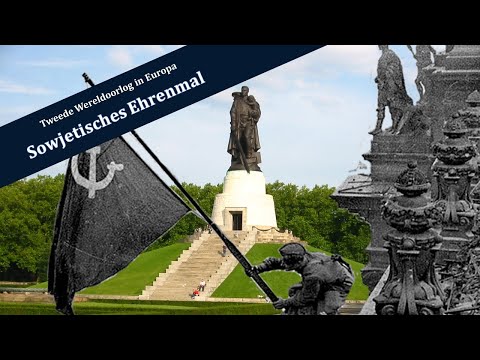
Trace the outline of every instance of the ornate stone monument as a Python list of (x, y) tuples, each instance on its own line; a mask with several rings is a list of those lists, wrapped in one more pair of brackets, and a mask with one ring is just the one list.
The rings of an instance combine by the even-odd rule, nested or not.
[[(398, 176), (405, 168), (409, 162), (416, 161), (420, 170), (424, 173), (430, 174), (430, 168), (434, 160), (430, 147), (432, 140), (430, 125), (431, 121), (424, 113), (424, 105), (413, 106), (410, 101), (396, 101), (396, 105), (403, 104), (401, 108), (396, 111), (402, 115), (392, 129), (374, 131), (370, 152), (362, 156), (371, 163), (371, 175), (354, 175), (349, 177), (340, 185), (332, 196), (341, 206), (361, 215), (371, 225), (371, 243), (366, 250), (369, 255), (369, 260), (362, 272), (363, 281), (372, 291), (389, 263), (388, 253), (383, 246), (383, 235), (391, 229), (382, 219), (380, 210), (385, 196), (394, 191), (393, 184)], [(386, 94), (384, 87), (378, 86), (379, 107), (383, 98), (391, 98), (396, 93)], [(396, 76), (392, 81), (403, 84), (403, 76), (399, 72), (402, 66), (398, 64), (394, 67), (397, 69)], [(410, 99), (403, 85), (397, 91), (401, 91), (400, 99)], [(379, 60), (378, 69), (379, 74), (386, 72), (385, 62)], [(377, 114), (381, 113), (377, 109)], [(377, 130), (379, 124), (377, 120)]]
[[(382, 234), (388, 230), (388, 226), (381, 219), (380, 208), (383, 197), (393, 190), (393, 183), (401, 170), (409, 161), (416, 160), (419, 168), (431, 181), (433, 190), (437, 188), (432, 173), (431, 166), (435, 158), (432, 152), (431, 145), (443, 139), (443, 126), (455, 113), (465, 107), (465, 101), (476, 89), (480, 90), (480, 45), (447, 45), (446, 51), (434, 55), (434, 63), (422, 68), (422, 80), (424, 91), (422, 102), (405, 110), (405, 114), (401, 119), (397, 131), (392, 133), (391, 129), (375, 132), (372, 140), (371, 151), (362, 156), (371, 163), (371, 175), (351, 175), (339, 186), (333, 196), (339, 205), (359, 214), (371, 225), (372, 239), (367, 251), (369, 255), (369, 262), (362, 272), (363, 281), (372, 291), (389, 263), (387, 252), (383, 247)], [(476, 98), (472, 94), (469, 111), (477, 113)], [(379, 61), (379, 73), (383, 73), (382, 62)]]
[[(396, 178), (410, 161), (417, 161), (419, 170), (426, 175), (435, 189), (437, 188), (432, 173), (431, 167), (435, 159), (431, 145), (443, 139), (443, 124), (459, 110), (464, 108), (467, 97), (475, 90), (480, 89), (480, 45), (447, 45), (447, 51), (434, 54), (434, 63), (423, 68), (422, 80), (424, 91), (422, 102), (414, 106), (406, 106), (396, 130), (388, 129), (374, 132), (370, 151), (362, 156), (371, 163), (371, 175), (351, 175), (338, 187), (333, 197), (341, 206), (364, 217), (371, 227), (371, 242), (367, 249), (370, 261), (362, 271), (363, 282), (372, 290), (389, 264), (388, 254), (383, 247), (382, 235), (390, 229), (381, 217), (380, 208), (384, 197), (394, 190), (393, 184)], [(379, 73), (383, 73), (382, 64), (379, 60)], [(379, 88), (379, 97), (383, 96)]]
[(434, 266), (435, 254), (439, 249), (441, 238), (436, 232), (429, 228), (439, 220), (440, 215), (434, 204), (422, 195), (429, 189), (430, 185), (425, 176), (417, 168), (416, 163), (410, 163), (407, 170), (401, 173), (394, 186), (402, 195), (393, 197), (386, 202), (382, 209), (382, 215), (386, 222), (395, 229), (385, 234), (385, 246), (388, 250), (390, 262), (390, 271), (388, 279), (380, 293), (374, 300), (376, 304), (376, 312), (380, 315), (427, 315), (440, 314), (443, 306), (443, 293), (436, 278)]
[(249, 88), (242, 85), (241, 92), (232, 92), (233, 102), (230, 112), (231, 131), (227, 151), (231, 156), (231, 165), (224, 180), (223, 193), (216, 195), (212, 213), (212, 220), (223, 230), (237, 230), (248, 231), (255, 227), (261, 229), (268, 229), (277, 227), (273, 197), (266, 194), (266, 183), (265, 178), (258, 164), (261, 162), (260, 147), (257, 124), (261, 115), (260, 105), (253, 96), (249, 94)]

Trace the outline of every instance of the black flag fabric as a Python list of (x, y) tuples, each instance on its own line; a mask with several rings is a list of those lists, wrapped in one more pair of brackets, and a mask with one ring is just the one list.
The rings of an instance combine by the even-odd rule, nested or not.
[(136, 153), (121, 136), (71, 158), (68, 165), (63, 192), (58, 208), (49, 265), (48, 290), (55, 298), (57, 310), (66, 314), (73, 314), (72, 304), (75, 293), (87, 287), (95, 285), (112, 276), (124, 268), (146, 248), (164, 234), (192, 209), (164, 183)]

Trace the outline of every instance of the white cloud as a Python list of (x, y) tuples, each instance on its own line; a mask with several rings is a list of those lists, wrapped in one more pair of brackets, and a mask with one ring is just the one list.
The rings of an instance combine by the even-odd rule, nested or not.
[(150, 53), (157, 56), (161, 56), (165, 54), (166, 54), (167, 51), (165, 50), (163, 46), (159, 45), (142, 45), (141, 44), (140, 49), (148, 53)]
[(24, 106), (12, 106), (0, 108), (0, 127), (10, 122), (18, 119), (24, 116), (28, 115), (42, 107), (41, 106), (29, 105)]
[(317, 60), (319, 65), (328, 66), (348, 72), (364, 75), (369, 75), (376, 72), (376, 64), (379, 57), (379, 51), (377, 45), (329, 45), (317, 51), (316, 62)]
[(285, 77), (281, 77), (272, 75), (272, 74), (268, 72), (261, 75), (257, 78), (256, 79), (256, 83), (260, 85), (262, 85), (268, 88), (276, 89), (277, 91), (280, 90), (285, 90), (289, 87), (288, 86), (289, 83)]
[(289, 91), (285, 92), (288, 96), (288, 102), (291, 104), (295, 104), (293, 108), (301, 108), (308, 107), (312, 111), (318, 111), (318, 109), (312, 109), (315, 107), (324, 109), (331, 108), (339, 109), (349, 104), (346, 92), (348, 91), (342, 87), (331, 84), (320, 83), (313, 81), (311, 81), (307, 78), (299, 78), (291, 81), (291, 85), (289, 87)]
[(286, 70), (293, 73), (308, 72), (312, 74), (343, 74), (370, 75), (376, 72), (376, 63), (380, 54), (377, 45), (328, 45), (289, 63), (284, 66)]
[(54, 58), (56, 59), (35, 60), (27, 61), (23, 61), (18, 64), (36, 67), (42, 67), (63, 68), (71, 68), (79, 66), (83, 66), (88, 64), (91, 62), (84, 60), (74, 60), (70, 59)]
[(53, 94), (54, 92), (49, 89), (41, 87), (37, 87), (20, 84), (9, 81), (4, 80), (0, 80), (0, 92), (10, 93), (14, 93), (30, 95), (44, 95)]
[(367, 76), (373, 80), (376, 74), (376, 66), (380, 53), (376, 45), (328, 45), (301, 57), (259, 76), (254, 79), (255, 85), (259, 85), (273, 91), (285, 91), (289, 89), (293, 92), (296, 85), (292, 82), (296, 79), (304, 79), (308, 82), (320, 82), (324, 81), (352, 75), (359, 76)]
[(232, 103), (232, 92), (234, 91), (233, 88), (231, 88), (226, 90), (225, 90), (218, 93), (212, 96), (211, 99), (218, 102), (222, 104)]
[(107, 55), (109, 62), (123, 70), (127, 70), (142, 63), (146, 60), (145, 57), (147, 57), (147, 60), (152, 60), (153, 58), (165, 55), (173, 49), (179, 48), (182, 46), (172, 46), (168, 49), (162, 45), (112, 45), (107, 51)]
[(108, 49), (107, 54), (109, 61), (114, 65), (122, 69), (127, 69), (132, 68), (134, 64), (133, 57), (130, 50), (127, 46), (115, 45)]

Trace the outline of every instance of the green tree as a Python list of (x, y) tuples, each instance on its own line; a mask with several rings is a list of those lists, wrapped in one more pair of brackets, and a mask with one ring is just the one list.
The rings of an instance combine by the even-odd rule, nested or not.
[[(0, 189), (0, 272), (14, 267), (35, 274), (39, 280), (45, 280), (52, 238), (57, 205), (60, 198), (64, 180), (64, 174), (55, 177), (41, 176), (27, 180), (21, 180)], [(291, 184), (285, 184), (277, 181), (267, 185), (267, 193), (274, 197), (278, 228), (291, 230), (295, 235), (313, 246), (330, 252), (337, 253), (356, 261), (365, 263), (367, 259), (365, 249), (370, 239), (370, 231), (368, 225), (344, 209), (339, 208), (334, 200), (330, 197), (334, 190), (325, 185), (316, 186), (312, 189)], [(168, 232), (149, 248), (153, 249), (179, 241), (194, 233), (195, 228), (204, 228), (207, 224), (192, 213), (183, 218)], [(222, 191), (222, 184), (200, 186), (189, 183), (182, 183), (184, 187), (209, 216), (212, 212), (215, 196)], [(188, 202), (178, 188), (172, 185), (172, 189)]]
[(0, 188), (0, 272), (13, 267), (35, 274), (40, 281), (46, 279), (47, 266), (53, 233), (53, 227), (57, 206), (63, 185), (64, 174), (55, 177), (41, 176), (27, 180), (21, 180), (7, 186)]
[(370, 227), (357, 216), (350, 213), (346, 210), (339, 208), (337, 204), (331, 197), (335, 189), (324, 185), (320, 186), (316, 185), (313, 189), (277, 182), (267, 185), (267, 193), (271, 194), (274, 198), (277, 217), (277, 224), (279, 228), (292, 230), (294, 235), (306, 241), (313, 246), (330, 252), (337, 253), (364, 264), (367, 260), (365, 249), (370, 240)]

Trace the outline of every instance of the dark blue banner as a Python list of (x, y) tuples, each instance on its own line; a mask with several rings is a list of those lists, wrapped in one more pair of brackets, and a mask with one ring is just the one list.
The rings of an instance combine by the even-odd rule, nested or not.
[(184, 47), (74, 95), (6, 125), (0, 127), (0, 149), (2, 169), (0, 173), (0, 187), (6, 185), (123, 134), (208, 97), (234, 85), (263, 73), (322, 47), (324, 45), (193, 45)]

